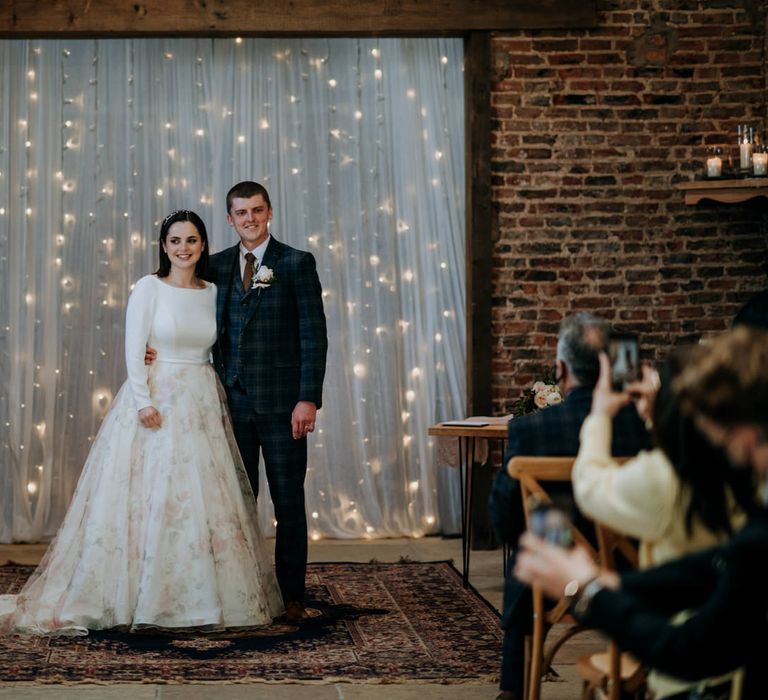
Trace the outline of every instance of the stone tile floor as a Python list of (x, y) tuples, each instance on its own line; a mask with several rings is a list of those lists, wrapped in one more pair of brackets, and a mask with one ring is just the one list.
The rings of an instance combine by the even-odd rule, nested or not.
[[(363, 684), (343, 683), (321, 684), (284, 683), (278, 684), (257, 683), (224, 685), (212, 684), (163, 685), (159, 684), (124, 684), (112, 686), (80, 685), (73, 686), (51, 685), (29, 687), (0, 685), (0, 700), (293, 700), (493, 700), (498, 692), (494, 685), (485, 683), (470, 683), (453, 685), (414, 682), (399, 684)], [(404, 557), (417, 561), (453, 560), (460, 568), (461, 556), (461, 540), (457, 538), (428, 537), (419, 539), (403, 538), (379, 540), (325, 540), (310, 543), (310, 561), (340, 561), (365, 562), (375, 559), (382, 562), (397, 561)], [(569, 641), (558, 654), (555, 669), (561, 678), (543, 685), (542, 700), (571, 700), (580, 697), (580, 685), (574, 662), (582, 655), (600, 649), (602, 644), (595, 634), (585, 633)], [(489, 551), (473, 551), (471, 555), (470, 582), (495, 608), (500, 609), (503, 590), (502, 559), (501, 550)], [(0, 563), (11, 560), (21, 563), (36, 564), (46, 547), (42, 545), (0, 545)]]

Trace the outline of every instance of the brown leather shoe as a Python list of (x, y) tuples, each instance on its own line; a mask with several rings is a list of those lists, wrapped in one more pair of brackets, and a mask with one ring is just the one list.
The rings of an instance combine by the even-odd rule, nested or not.
[(303, 603), (299, 601), (289, 601), (285, 603), (285, 619), (289, 622), (297, 622), (307, 617), (305, 607)]
[(517, 695), (512, 691), (502, 691), (496, 696), (495, 700), (518, 700)]

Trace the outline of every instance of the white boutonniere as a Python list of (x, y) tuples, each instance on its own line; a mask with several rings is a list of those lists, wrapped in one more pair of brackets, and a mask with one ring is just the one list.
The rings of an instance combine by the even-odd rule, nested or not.
[(251, 289), (257, 289), (269, 287), (273, 283), (276, 281), (274, 272), (271, 268), (264, 266), (260, 266), (257, 270), (252, 280)]

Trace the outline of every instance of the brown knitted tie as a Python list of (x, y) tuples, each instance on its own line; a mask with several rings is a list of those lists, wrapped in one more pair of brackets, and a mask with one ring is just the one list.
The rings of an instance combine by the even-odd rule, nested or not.
[(243, 287), (244, 291), (248, 291), (250, 289), (254, 273), (254, 269), (255, 256), (251, 252), (245, 253), (245, 264), (243, 278)]

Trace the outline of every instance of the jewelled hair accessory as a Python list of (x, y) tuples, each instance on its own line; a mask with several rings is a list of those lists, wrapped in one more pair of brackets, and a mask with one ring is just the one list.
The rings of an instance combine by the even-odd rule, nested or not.
[(167, 215), (163, 221), (163, 226), (165, 226), (170, 220), (178, 215), (183, 214), (188, 215), (194, 213), (189, 210), (179, 209), (180, 210), (175, 210)]

